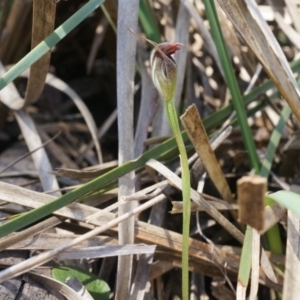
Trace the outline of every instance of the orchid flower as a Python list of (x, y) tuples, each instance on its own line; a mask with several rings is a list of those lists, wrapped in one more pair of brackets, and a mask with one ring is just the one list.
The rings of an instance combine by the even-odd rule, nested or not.
[(173, 100), (176, 88), (177, 78), (177, 66), (174, 57), (176, 52), (184, 44), (178, 43), (170, 43), (168, 42), (157, 44), (137, 34), (130, 29), (129, 29), (133, 34), (153, 45), (153, 49), (150, 58), (152, 80), (163, 100), (165, 100), (165, 106), (170, 126), (172, 129), (177, 143), (181, 158), (182, 176), (183, 211), (182, 248), (182, 300), (188, 300), (189, 298), (189, 250), (190, 210), (190, 176), (187, 155), (184, 143), (181, 134), (176, 109)]
[(171, 43), (167, 42), (165, 43), (157, 44), (155, 48), (151, 51), (150, 62), (151, 66), (152, 80), (155, 86), (164, 100), (172, 100), (175, 92), (177, 79), (177, 66), (175, 61), (174, 56), (177, 50), (183, 45), (179, 43)]

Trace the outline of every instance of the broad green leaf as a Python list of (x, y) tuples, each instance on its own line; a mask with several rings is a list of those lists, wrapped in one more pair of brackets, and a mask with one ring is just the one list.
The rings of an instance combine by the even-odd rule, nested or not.
[(282, 191), (284, 190), (271, 194), (270, 193), (267, 197), (267, 199), (270, 199), (276, 201), (290, 210), (300, 218), (300, 195), (290, 191)]

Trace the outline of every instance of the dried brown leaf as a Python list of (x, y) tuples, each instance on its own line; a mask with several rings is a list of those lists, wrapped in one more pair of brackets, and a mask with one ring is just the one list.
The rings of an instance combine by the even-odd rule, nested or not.
[[(54, 28), (55, 20), (56, 4), (57, 0), (33, 0), (33, 17), (32, 34), (32, 38), (31, 45), (32, 49), (38, 45), (41, 42), (49, 35), (53, 32)], [(44, 88), (45, 82), (49, 67), (50, 62), (51, 52), (49, 51), (37, 61), (30, 67), (30, 74), (28, 82), (25, 96), (25, 100), (26, 104), (34, 103), (38, 99)]]
[(203, 124), (197, 109), (196, 105), (193, 105), (188, 108), (183, 116), (181, 116), (181, 120), (194, 147), (201, 160), (211, 179), (214, 183), (219, 192), (225, 200), (229, 202), (233, 202), (233, 198), (230, 189), (223, 173), (214, 153), (212, 149)]

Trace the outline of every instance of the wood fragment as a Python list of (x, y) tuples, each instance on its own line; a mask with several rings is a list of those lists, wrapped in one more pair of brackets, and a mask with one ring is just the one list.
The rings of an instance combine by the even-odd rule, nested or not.
[(229, 202), (233, 202), (233, 198), (230, 189), (223, 173), (214, 153), (212, 149), (203, 124), (197, 109), (196, 105), (192, 105), (186, 110), (185, 115), (181, 116), (181, 120), (194, 147), (207, 171), (220, 194), (224, 199)]
[(265, 178), (255, 175), (245, 176), (238, 180), (237, 185), (238, 198), (239, 212), (239, 221), (240, 223), (249, 225), (254, 228), (258, 231), (262, 231), (264, 227), (264, 220), (265, 200), (265, 196), (267, 189), (267, 181)]

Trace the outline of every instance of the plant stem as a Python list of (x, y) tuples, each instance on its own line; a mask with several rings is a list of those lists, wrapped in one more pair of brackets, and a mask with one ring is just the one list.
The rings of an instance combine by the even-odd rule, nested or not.
[(183, 206), (183, 226), (182, 233), (183, 237), (182, 244), (182, 300), (189, 300), (189, 241), (190, 219), (190, 212), (191, 208), (190, 199), (190, 177), (187, 154), (184, 143), (181, 134), (177, 115), (176, 110), (174, 104), (172, 100), (166, 100), (166, 109), (169, 122), (174, 134), (178, 147), (180, 155), (181, 160), (182, 176), (182, 184)]

